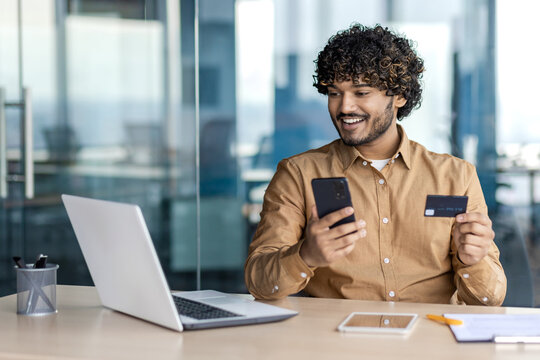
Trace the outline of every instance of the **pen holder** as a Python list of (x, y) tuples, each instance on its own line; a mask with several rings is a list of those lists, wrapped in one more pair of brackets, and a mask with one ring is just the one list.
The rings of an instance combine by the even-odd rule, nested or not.
[(56, 305), (56, 293), (57, 269), (60, 267), (56, 264), (47, 264), (45, 268), (34, 268), (30, 267), (22, 268), (15, 267), (17, 278), (17, 314), (28, 315), (44, 315), (57, 312)]

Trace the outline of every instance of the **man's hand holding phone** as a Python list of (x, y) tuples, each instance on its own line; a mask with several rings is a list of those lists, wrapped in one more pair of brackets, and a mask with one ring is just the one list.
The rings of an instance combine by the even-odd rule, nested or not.
[(306, 230), (306, 238), (300, 250), (300, 255), (304, 261), (308, 266), (317, 267), (326, 266), (342, 258), (350, 253), (353, 249), (357, 240), (366, 236), (366, 222), (362, 220), (344, 224), (331, 228), (330, 227), (339, 221), (351, 215), (354, 211), (352, 207), (346, 207), (328, 214), (320, 219), (318, 216), (315, 204), (311, 210), (311, 217), (308, 222)]

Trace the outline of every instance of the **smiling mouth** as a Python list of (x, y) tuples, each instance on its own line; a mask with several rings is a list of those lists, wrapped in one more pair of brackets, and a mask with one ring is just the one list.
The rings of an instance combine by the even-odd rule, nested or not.
[(342, 117), (341, 121), (342, 121), (346, 124), (350, 125), (353, 124), (358, 123), (365, 120), (365, 118), (349, 118), (343, 119)]

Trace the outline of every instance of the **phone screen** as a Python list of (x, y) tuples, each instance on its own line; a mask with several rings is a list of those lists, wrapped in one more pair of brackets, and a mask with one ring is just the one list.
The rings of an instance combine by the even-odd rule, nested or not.
[(386, 332), (392, 332), (405, 333), (411, 328), (417, 316), (416, 314), (402, 314), (380, 313), (360, 313), (356, 312), (351, 314), (339, 325), (338, 329), (341, 331)]

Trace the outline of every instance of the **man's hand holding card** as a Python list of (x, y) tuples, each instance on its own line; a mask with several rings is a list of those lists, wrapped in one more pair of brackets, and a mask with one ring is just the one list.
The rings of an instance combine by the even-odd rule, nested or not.
[(492, 223), (488, 216), (482, 213), (475, 212), (471, 213), (466, 212), (468, 196), (450, 196), (428, 195), (426, 201), (426, 206), (424, 215), (427, 217), (456, 217), (456, 223), (453, 232), (453, 240), (456, 246), (459, 260), (466, 265), (474, 265), (484, 258), (487, 254), (496, 235), (492, 229)]
[(495, 233), (492, 229), (492, 223), (488, 216), (482, 213), (475, 212), (460, 214), (456, 217), (456, 224), (453, 231), (453, 240), (457, 248), (459, 261), (467, 265), (474, 265), (484, 258), (487, 254), (495, 237)]

